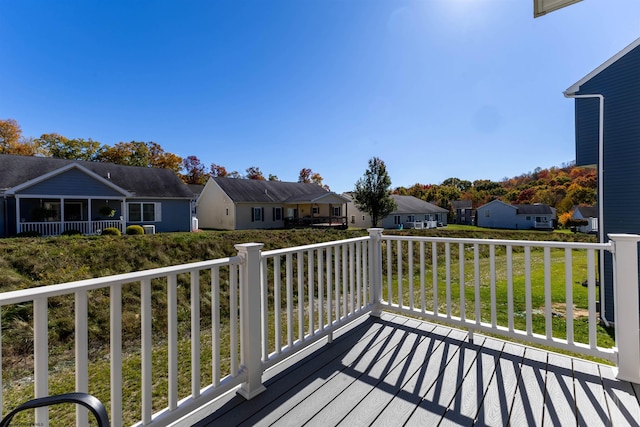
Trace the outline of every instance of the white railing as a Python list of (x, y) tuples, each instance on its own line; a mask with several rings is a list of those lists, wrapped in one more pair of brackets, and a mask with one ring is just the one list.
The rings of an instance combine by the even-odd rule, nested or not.
[[(233, 257), (0, 294), (0, 307), (4, 323), (11, 306), (33, 304), (33, 367), (34, 398), (49, 394), (49, 377), (55, 374), (56, 360), (49, 357), (48, 318), (54, 308), (75, 312), (75, 391), (93, 391), (88, 374), (90, 365), (98, 362), (88, 343), (89, 320), (95, 317), (89, 301), (107, 294), (110, 300), (109, 326), (110, 342), (108, 358), (111, 376), (109, 396), (98, 396), (110, 409), (112, 424), (165, 425), (201, 408), (215, 398), (235, 387), (248, 400), (265, 390), (262, 380), (264, 370), (323, 338), (331, 341), (334, 330), (367, 313), (378, 317), (382, 309), (448, 323), (454, 325), (601, 357), (618, 362), (619, 378), (640, 382), (640, 363), (637, 236), (611, 235), (611, 243), (601, 244), (436, 238), (382, 235), (382, 229), (372, 229), (367, 237), (262, 252), (262, 243), (237, 244), (238, 255)], [(600, 348), (596, 340), (596, 260), (599, 250), (614, 253), (617, 322), (626, 326), (617, 331), (615, 348)], [(588, 321), (587, 342), (580, 342), (570, 320), (559, 334), (553, 304), (563, 301), (567, 320), (574, 318), (574, 303), (586, 306)], [(124, 394), (123, 370), (134, 350), (132, 343), (139, 345), (140, 369), (139, 390), (131, 386), (137, 379), (128, 378)], [(47, 408), (36, 411), (35, 424), (48, 425)], [(86, 409), (78, 409), (75, 425), (82, 426), (87, 422)], [(582, 280), (584, 273), (588, 287), (576, 289), (575, 282)], [(14, 390), (5, 383), (0, 392), (7, 396)], [(73, 295), (73, 308), (59, 301)], [(158, 392), (158, 378), (166, 378), (167, 385)], [(139, 293), (136, 309), (132, 311), (131, 300)], [(162, 359), (162, 372), (152, 361)], [(139, 408), (133, 415), (129, 408)], [(185, 376), (191, 377), (185, 387)]]
[(271, 366), (319, 339), (328, 336), (330, 340), (333, 331), (371, 310), (371, 298), (369, 294), (369, 236), (339, 241), (264, 252), (262, 256), (262, 316), (262, 359), (265, 368)]
[(88, 235), (100, 234), (103, 229), (111, 227), (119, 229), (122, 232), (124, 232), (124, 222), (119, 220), (100, 220), (96, 221), (63, 221), (41, 222), (25, 222), (19, 223), (19, 228), (18, 232), (36, 232), (43, 236), (56, 236), (61, 235), (64, 231), (71, 230), (79, 231), (81, 234)]
[(553, 222), (551, 221), (535, 221), (534, 224), (534, 228), (537, 229), (553, 229)]
[[(459, 327), (504, 335), (508, 337), (608, 359), (615, 361), (614, 349), (598, 347), (596, 339), (597, 314), (596, 307), (596, 251), (611, 250), (612, 244), (438, 238), (385, 236), (383, 240), (383, 281), (387, 284), (383, 288), (383, 303), (386, 309), (449, 323)], [(580, 304), (580, 315), (588, 318), (588, 335), (585, 342), (578, 342), (574, 334), (574, 316), (577, 310), (576, 301)], [(587, 287), (580, 285), (585, 280)]]

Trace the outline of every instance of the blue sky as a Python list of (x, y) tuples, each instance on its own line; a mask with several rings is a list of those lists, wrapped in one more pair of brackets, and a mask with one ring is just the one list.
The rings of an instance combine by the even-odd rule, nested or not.
[(574, 103), (561, 92), (640, 36), (640, 3), (636, 0), (587, 0), (534, 20), (532, 0), (329, 0), (101, 1), (0, 0), (0, 119), (16, 118), (26, 137), (55, 132), (71, 138), (90, 138), (112, 146), (121, 141), (156, 141), (167, 151), (183, 156), (196, 155), (207, 167), (213, 162), (242, 173), (252, 165), (285, 181), (296, 181), (301, 167), (319, 172), (334, 192), (349, 191), (363, 174), (371, 157), (377, 156), (386, 162), (394, 187), (423, 183), (437, 184), (449, 177), (498, 180), (574, 160)]

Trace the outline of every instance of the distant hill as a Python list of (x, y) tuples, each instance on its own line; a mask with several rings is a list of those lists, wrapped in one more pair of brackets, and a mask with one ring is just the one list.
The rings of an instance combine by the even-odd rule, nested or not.
[(440, 184), (423, 184), (417, 183), (410, 187), (397, 187), (393, 193), (404, 195), (411, 195), (436, 204), (450, 210), (450, 202), (456, 200), (471, 200), (475, 208), (496, 199), (515, 204), (544, 203), (557, 209), (559, 214), (567, 212), (575, 205), (592, 205), (596, 203), (597, 185), (597, 172), (595, 168), (576, 167), (574, 163), (546, 169), (537, 168), (533, 171), (511, 178), (505, 178), (499, 182), (488, 180), (476, 180), (472, 182), (455, 178), (448, 178)]

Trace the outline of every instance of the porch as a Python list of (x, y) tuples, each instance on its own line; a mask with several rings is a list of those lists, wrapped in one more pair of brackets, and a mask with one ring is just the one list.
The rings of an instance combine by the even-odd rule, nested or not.
[(57, 236), (62, 234), (66, 231), (72, 231), (87, 235), (100, 234), (101, 230), (112, 227), (124, 232), (125, 228), (124, 213), (124, 199), (118, 199), (72, 198), (66, 197), (55, 198), (49, 197), (45, 198), (22, 195), (16, 198), (15, 213), (17, 233), (33, 232), (43, 236)]
[[(381, 229), (370, 229), (370, 236), (263, 252), (261, 243), (237, 244), (237, 256), (0, 294), (3, 321), (13, 305), (33, 307), (33, 397), (50, 395), (49, 378), (57, 376), (58, 356), (48, 345), (48, 310), (61, 309), (74, 313), (75, 330), (74, 383), (71, 390), (91, 392), (108, 405), (112, 425), (165, 425), (241, 421), (280, 425), (309, 423), (355, 425), (408, 423), (425, 425), (415, 417), (439, 417), (443, 422), (546, 421), (597, 419), (633, 425), (639, 414), (637, 394), (640, 381), (640, 353), (638, 291), (638, 235), (612, 235), (608, 244), (467, 239), (383, 235)], [(597, 311), (596, 260), (601, 251), (614, 252), (616, 320), (625, 319), (614, 340), (601, 332)], [(94, 296), (109, 299), (108, 325), (110, 340), (106, 355), (91, 349), (88, 338), (89, 322), (97, 316), (89, 303)], [(486, 337), (481, 332), (611, 361), (616, 367), (600, 365)], [(89, 376), (89, 366), (109, 361), (110, 381), (92, 381)], [(0, 403), (19, 390), (18, 382), (5, 377)], [(36, 410), (34, 421), (46, 426), (50, 415), (46, 409)], [(87, 413), (81, 408), (71, 419), (79, 426), (87, 425)], [(564, 307), (563, 316), (558, 316), (558, 303)], [(56, 419), (70, 420), (51, 410)], [(447, 327), (424, 322), (434, 321)]]

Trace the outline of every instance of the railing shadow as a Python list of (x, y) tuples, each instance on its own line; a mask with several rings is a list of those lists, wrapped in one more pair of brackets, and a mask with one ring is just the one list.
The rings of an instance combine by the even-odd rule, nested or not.
[[(476, 335), (475, 342), (469, 342), (463, 332), (433, 325), (429, 328), (417, 328), (413, 321), (403, 318), (387, 320), (371, 317), (333, 341), (309, 352), (265, 381), (266, 392), (249, 401), (233, 395), (220, 404), (211, 415), (197, 426), (265, 423), (296, 419), (303, 423), (317, 415), (326, 425), (347, 424), (353, 419), (363, 423), (422, 423), (429, 419), (443, 419), (461, 425), (490, 424), (496, 420), (508, 423), (516, 400), (520, 401), (518, 420), (538, 425), (543, 419), (557, 426), (567, 418), (566, 407), (572, 408), (569, 416), (582, 425), (594, 422), (608, 425), (612, 423), (604, 393), (609, 393), (610, 401), (623, 390), (624, 384), (585, 372), (574, 373), (572, 368), (548, 364), (546, 353), (535, 350), (545, 358), (528, 357), (525, 350), (513, 351), (514, 345)], [(620, 405), (620, 415), (631, 425), (637, 422), (630, 411)], [(585, 419), (581, 405), (590, 405), (589, 420)], [(580, 406), (576, 404), (576, 391), (581, 391)], [(602, 390), (606, 390), (598, 398), (592, 390)], [(551, 395), (549, 387), (552, 381), (554, 389)], [(333, 411), (334, 406), (346, 412)]]

